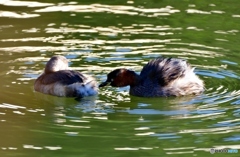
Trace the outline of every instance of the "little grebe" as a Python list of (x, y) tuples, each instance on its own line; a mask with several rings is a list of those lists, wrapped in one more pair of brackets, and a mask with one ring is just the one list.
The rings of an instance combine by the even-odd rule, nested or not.
[(36, 80), (34, 84), (34, 89), (39, 92), (56, 96), (75, 97), (82, 97), (95, 95), (99, 92), (98, 91), (97, 83), (93, 77), (86, 75), (83, 74), (77, 71), (69, 70), (68, 64), (68, 60), (63, 56), (53, 56), (47, 63), (44, 71)]
[(98, 86), (101, 87), (109, 85), (113, 87), (122, 87), (130, 85), (130, 94), (133, 95), (143, 97), (149, 97), (172, 96), (181, 96), (193, 94), (194, 95), (201, 94), (204, 90), (204, 84), (202, 80), (193, 72), (194, 70), (185, 60), (172, 58), (167, 58), (159, 57), (148, 62), (143, 68), (140, 75), (131, 70), (125, 69), (123, 68), (114, 70), (107, 75), (107, 80)]

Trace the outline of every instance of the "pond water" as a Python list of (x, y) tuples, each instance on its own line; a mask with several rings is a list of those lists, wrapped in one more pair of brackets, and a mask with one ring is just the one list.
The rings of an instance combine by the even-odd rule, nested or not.
[[(26, 1), (17, 1), (5, 0), (0, 2), (0, 113), (0, 156), (30, 156), (53, 157), (96, 156), (110, 157), (119, 156), (146, 157), (155, 156), (210, 156), (210, 148), (221, 149), (226, 148), (239, 150), (236, 154), (230, 156), (239, 156), (240, 150), (240, 70), (239, 66), (240, 50), (240, 17), (239, 0), (215, 1), (204, 0), (200, 1), (181, 0), (175, 1), (156, 0), (120, 1), (62, 1), (58, 0)], [(88, 97), (78, 100), (71, 98), (61, 98), (34, 92), (33, 87), (34, 80), (40, 75), (46, 63), (50, 57), (57, 54), (63, 55), (69, 59), (71, 68), (96, 77), (97, 81), (105, 81), (107, 73), (116, 68), (123, 67), (130, 68), (138, 72), (151, 59), (161, 56), (173, 57), (186, 59), (195, 67), (197, 75), (205, 81), (206, 91), (201, 95), (194, 97), (145, 98), (135, 97), (128, 94), (129, 87), (121, 88), (113, 88), (109, 87), (101, 89), (99, 95), (94, 97)], [(216, 153), (217, 156), (227, 156), (223, 153)]]

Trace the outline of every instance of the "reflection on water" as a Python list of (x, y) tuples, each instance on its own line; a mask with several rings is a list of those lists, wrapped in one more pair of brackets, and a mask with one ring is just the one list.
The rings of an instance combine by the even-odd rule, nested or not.
[[(0, 151), (3, 156), (32, 156), (41, 153), (47, 156), (76, 156), (88, 154), (95, 156), (158, 156), (164, 154), (179, 154), (187, 156), (192, 155), (208, 154), (211, 148), (220, 149), (225, 148), (240, 149), (239, 142), (240, 93), (239, 78), (240, 70), (238, 65), (239, 51), (239, 22), (238, 1), (234, 0), (225, 7), (221, 0), (216, 2), (200, 1), (193, 2), (183, 1), (175, 2), (163, 1), (159, 2), (151, 1), (102, 2), (98, 1), (85, 2), (71, 1), (67, 2), (51, 1), (40, 2), (34, 1), (21, 1), (5, 0), (0, 2), (1, 9), (0, 16), (0, 44), (0, 123), (1, 127), (0, 136), (3, 141), (0, 145)], [(56, 54), (66, 56), (70, 61), (71, 68), (93, 76), (100, 82), (106, 79), (106, 74), (116, 68), (125, 67), (140, 72), (143, 66), (151, 59), (161, 56), (175, 57), (187, 59), (195, 68), (195, 72), (205, 81), (206, 91), (201, 96), (195, 96), (160, 98), (141, 98), (128, 95), (129, 87), (119, 88), (108, 87), (101, 89), (98, 96), (79, 99), (69, 98), (61, 98), (42, 94), (33, 91), (33, 82), (39, 76), (50, 57)]]

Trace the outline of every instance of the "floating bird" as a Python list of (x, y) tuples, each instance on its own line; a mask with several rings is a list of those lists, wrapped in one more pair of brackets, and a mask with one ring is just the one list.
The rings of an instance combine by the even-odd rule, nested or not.
[(63, 56), (53, 56), (47, 63), (44, 71), (36, 80), (34, 84), (34, 89), (39, 92), (56, 96), (69, 97), (82, 97), (96, 95), (98, 92), (98, 88), (97, 83), (93, 77), (86, 75), (83, 74), (77, 71), (70, 70), (68, 66), (68, 60)]
[(173, 58), (169, 58), (159, 57), (148, 62), (143, 68), (140, 75), (133, 71), (123, 68), (114, 70), (107, 75), (107, 80), (99, 85), (100, 88), (104, 86), (109, 85), (113, 87), (119, 87), (130, 86), (130, 95), (142, 97), (158, 97), (177, 96), (192, 95), (196, 95), (201, 94), (204, 90), (204, 84), (202, 80), (194, 73), (194, 69), (185, 60)]

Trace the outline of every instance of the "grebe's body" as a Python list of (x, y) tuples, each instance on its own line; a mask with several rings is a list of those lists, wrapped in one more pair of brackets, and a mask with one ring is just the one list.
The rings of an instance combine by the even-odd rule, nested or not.
[(201, 94), (204, 90), (204, 84), (194, 72), (194, 68), (190, 68), (192, 67), (184, 60), (171, 58), (165, 58), (162, 57), (149, 61), (147, 65), (145, 65), (139, 75), (133, 71), (127, 69), (121, 68), (123, 69), (117, 69), (111, 72), (107, 76), (107, 80), (98, 86), (101, 87), (105, 86), (109, 84), (114, 87), (122, 87), (130, 85), (130, 94), (133, 95), (143, 97), (152, 97), (169, 96), (173, 96), (196, 95)]
[(77, 71), (69, 70), (68, 64), (68, 60), (63, 56), (53, 56), (47, 63), (44, 71), (36, 80), (34, 84), (34, 89), (39, 92), (56, 96), (73, 97), (82, 97), (95, 95), (99, 92), (98, 91), (97, 83), (93, 77), (86, 75), (83, 74)]

